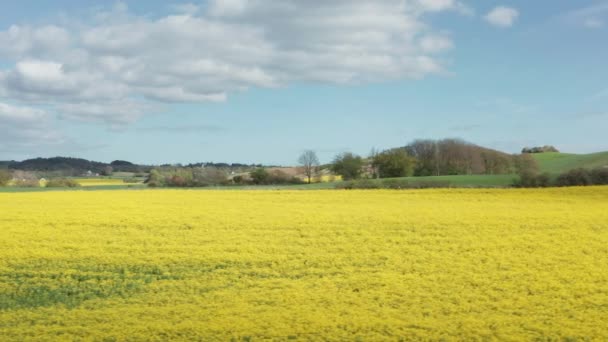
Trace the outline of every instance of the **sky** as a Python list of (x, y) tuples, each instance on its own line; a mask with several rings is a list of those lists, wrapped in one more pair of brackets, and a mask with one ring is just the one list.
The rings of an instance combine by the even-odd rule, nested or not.
[(206, 162), (231, 162), (293, 165), (304, 150), (314, 149), (322, 162), (329, 162), (336, 154), (347, 151), (364, 155), (372, 150), (403, 146), (416, 138), (458, 138), (514, 154), (526, 146), (554, 145), (563, 152), (584, 153), (608, 150), (608, 1), (450, 0), (214, 0), (194, 2), (164, 1), (21, 0), (3, 2), (0, 14), (0, 160), (20, 160), (36, 157), (69, 156), (105, 162), (124, 160), (146, 164)]

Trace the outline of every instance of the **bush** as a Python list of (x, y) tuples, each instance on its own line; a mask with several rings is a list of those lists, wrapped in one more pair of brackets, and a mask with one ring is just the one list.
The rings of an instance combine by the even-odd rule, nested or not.
[(552, 181), (551, 176), (550, 174), (546, 172), (536, 176), (536, 185), (539, 187), (549, 187), (552, 185)]
[(409, 183), (407, 188), (410, 189), (423, 189), (442, 188), (450, 188), (452, 184), (448, 181), (417, 181), (415, 182)]
[(352, 181), (348, 181), (340, 183), (335, 186), (336, 189), (416, 189), (439, 188), (449, 188), (452, 183), (445, 181), (419, 181), (409, 182), (405, 180), (393, 179), (388, 179), (381, 182), (364, 179), (365, 180)]
[(172, 175), (165, 180), (166, 185), (172, 187), (183, 187), (187, 186), (187, 182), (185, 178), (179, 175)]
[(127, 178), (123, 179), (123, 182), (129, 184), (133, 184), (140, 183), (141, 181), (141, 179), (133, 177), (129, 177), (131, 178)]
[(593, 181), (592, 176), (590, 171), (585, 169), (579, 168), (580, 169), (575, 169), (562, 174), (557, 177), (556, 184), (559, 186), (584, 186), (593, 185)]
[(284, 172), (280, 170), (274, 170), (269, 173), (268, 182), (270, 184), (276, 185), (287, 184), (304, 184), (305, 182), (299, 178), (292, 176), (291, 176)]
[(46, 185), (47, 188), (68, 187), (71, 188), (78, 187), (81, 185), (73, 179), (60, 178), (58, 179), (52, 179), (47, 182)]
[(202, 168), (192, 168), (192, 183), (188, 186), (201, 187), (219, 185), (226, 185), (229, 181), (226, 172), (220, 169), (213, 167), (206, 167)]
[[(299, 184), (304, 184), (305, 182), (299, 178), (291, 176), (283, 171), (279, 170), (273, 170), (269, 171), (263, 168), (258, 168), (250, 173), (251, 182), (256, 185), (276, 185)], [(245, 181), (242, 177), (239, 181), (243, 182)], [(235, 182), (236, 184), (236, 179), (233, 179)]]
[(387, 179), (382, 181), (382, 184), (383, 188), (394, 189), (407, 189), (409, 185), (409, 182), (405, 180), (393, 179)]
[(548, 173), (537, 174), (529, 172), (520, 173), (519, 178), (514, 181), (513, 186), (518, 187), (528, 188), (543, 187), (548, 187), (552, 185), (551, 175)]
[(253, 183), (257, 185), (266, 184), (268, 180), (269, 176), (268, 172), (266, 169), (262, 168), (258, 168), (256, 169), (250, 173), (250, 177), (251, 177)]
[(608, 185), (608, 168), (598, 168), (590, 170), (580, 168), (561, 173), (554, 181), (549, 173), (545, 173), (538, 175), (530, 173), (521, 173), (519, 179), (515, 181), (513, 185), (517, 187), (535, 187), (564, 186), (579, 186), (602, 185)]
[(148, 177), (144, 182), (145, 183), (150, 187), (156, 187), (163, 186), (164, 184), (162, 176), (159, 170), (155, 169), (153, 171), (152, 169)]
[(40, 182), (36, 179), (17, 179), (16, 181), (15, 179), (14, 185), (17, 187), (25, 187), (29, 188), (40, 187)]
[(411, 176), (413, 173), (416, 160), (409, 156), (408, 152), (403, 148), (398, 148), (394, 149), (388, 150), (374, 156), (372, 164), (378, 171), (380, 179), (381, 178), (402, 177)]
[(354, 181), (347, 181), (336, 184), (335, 188), (338, 189), (348, 189), (346, 190), (355, 189), (378, 189), (381, 187), (380, 183), (365, 179), (366, 180)]
[(591, 171), (591, 176), (593, 184), (598, 185), (608, 185), (608, 167), (605, 167), (601, 168), (597, 168)]
[(8, 184), (12, 178), (12, 177), (9, 171), (4, 169), (0, 169), (0, 186), (4, 186), (8, 185)]

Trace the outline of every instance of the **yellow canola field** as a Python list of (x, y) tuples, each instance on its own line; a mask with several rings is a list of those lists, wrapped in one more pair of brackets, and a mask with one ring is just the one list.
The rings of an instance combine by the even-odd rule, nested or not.
[(125, 185), (124, 181), (121, 179), (98, 178), (97, 178), (79, 178), (74, 180), (84, 187), (95, 186), (106, 186), (121, 185)]
[(234, 191), (166, 190), (18, 193), (0, 193), (0, 341), (96, 340), (100, 341), (239, 340), (496, 340), (608, 340), (608, 187), (531, 190), (497, 190), (334, 191)]

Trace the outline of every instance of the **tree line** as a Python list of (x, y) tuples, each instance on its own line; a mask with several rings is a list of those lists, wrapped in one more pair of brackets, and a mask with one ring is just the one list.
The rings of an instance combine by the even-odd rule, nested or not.
[(14, 170), (29, 171), (49, 174), (53, 177), (71, 177), (84, 175), (89, 171), (94, 174), (105, 175), (109, 175), (114, 172), (147, 173), (154, 168), (189, 167), (193, 168), (200, 167), (208, 167), (235, 170), (250, 170), (259, 167), (264, 167), (260, 164), (226, 163), (203, 162), (184, 165), (179, 164), (173, 165), (169, 164), (165, 164), (158, 166), (137, 164), (123, 160), (116, 160), (109, 163), (98, 162), (79, 158), (61, 157), (53, 157), (51, 158), (37, 158), (20, 161), (0, 161), (0, 168), (5, 169)]
[(205, 167), (174, 167), (159, 167), (152, 170), (144, 183), (151, 187), (196, 187), (219, 186), (242, 185), (275, 185), (302, 184), (305, 182), (297, 177), (290, 175), (279, 169), (270, 169), (262, 167), (255, 168), (249, 172), (245, 172), (237, 174), (226, 169), (211, 166)]
[[(296, 175), (292, 172), (285, 172), (285, 168), (263, 166), (254, 164), (200, 163), (181, 165), (143, 166), (120, 160), (116, 160), (109, 164), (94, 162), (82, 159), (57, 157), (32, 159), (21, 162), (3, 162), (0, 166), (0, 185), (6, 185), (9, 181), (35, 184), (37, 177), (31, 176), (33, 170), (49, 179), (62, 179), (57, 185), (67, 184), (64, 177), (79, 176), (83, 170), (98, 172), (102, 175), (108, 175), (117, 171), (147, 171), (146, 183), (152, 187), (197, 187), (227, 185), (277, 185), (311, 183), (315, 180), (320, 180), (322, 175), (339, 175), (345, 181), (363, 179), (461, 175), (519, 174), (518, 179), (514, 182), (514, 186), (526, 187), (604, 184), (608, 171), (604, 168), (592, 170), (574, 170), (559, 176), (540, 173), (537, 162), (530, 154), (557, 151), (553, 146), (526, 148), (518, 155), (512, 155), (470, 143), (460, 139), (418, 139), (404, 146), (380, 151), (373, 149), (369, 155), (363, 156), (348, 152), (337, 154), (329, 164), (322, 167), (316, 154), (312, 149), (302, 152), (297, 159), (299, 170)], [(395, 183), (388, 182), (385, 187), (397, 188), (429, 186), (435, 187), (441, 184)]]
[(496, 174), (504, 174), (515, 173), (517, 166), (517, 157), (495, 150), (483, 147), (458, 139), (450, 139), (434, 140), (427, 139), (423, 140), (416, 140), (403, 147), (389, 149), (382, 151), (373, 150), (367, 158), (348, 152), (337, 155), (331, 164), (331, 170), (337, 174), (341, 175), (345, 180), (356, 179), (363, 177), (374, 178), (390, 178), (416, 176), (471, 175)]

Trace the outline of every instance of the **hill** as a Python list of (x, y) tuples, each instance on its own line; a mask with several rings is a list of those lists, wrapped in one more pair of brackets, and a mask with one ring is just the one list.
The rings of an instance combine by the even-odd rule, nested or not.
[(548, 172), (554, 174), (565, 172), (573, 169), (580, 168), (592, 169), (598, 167), (608, 166), (608, 152), (598, 152), (600, 153), (584, 154), (552, 153), (545, 153), (531, 154), (538, 162), (541, 172)]
[[(126, 172), (148, 171), (155, 166), (135, 164), (128, 161), (120, 160), (116, 160), (110, 163), (97, 162), (79, 158), (61, 157), (54, 157), (52, 158), (41, 158), (29, 159), (21, 161), (0, 161), (0, 167), (18, 170), (31, 171), (54, 171), (71, 170), (101, 172), (108, 166), (112, 167), (114, 171)], [(257, 164), (229, 163), (224, 163), (205, 162), (201, 163), (189, 164), (185, 167), (203, 167), (230, 168), (242, 168), (265, 167), (271, 167), (267, 165)], [(177, 166), (181, 167), (184, 165), (163, 164), (162, 167), (172, 167)]]
[(108, 164), (77, 158), (57, 157), (52, 158), (40, 158), (30, 159), (19, 162), (13, 161), (8, 163), (8, 168), (12, 169), (28, 171), (56, 171), (73, 170), (77, 173), (82, 173), (89, 170), (98, 173), (103, 171), (103, 170)]

